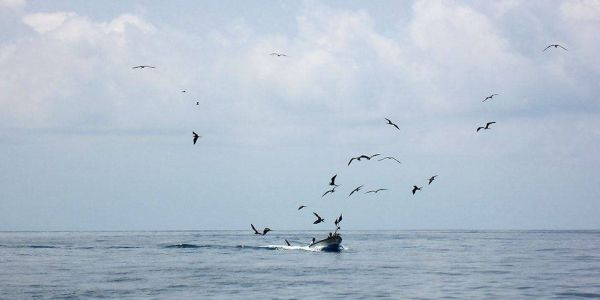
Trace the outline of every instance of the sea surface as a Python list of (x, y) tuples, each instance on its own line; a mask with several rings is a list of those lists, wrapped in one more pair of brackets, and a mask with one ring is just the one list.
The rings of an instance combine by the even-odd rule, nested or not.
[[(339, 252), (312, 251), (306, 246), (312, 237), (323, 238), (328, 232), (301, 232), (285, 231), (271, 232), (264, 236), (255, 236), (248, 231), (89, 232), (0, 232), (0, 299), (86, 299), (105, 298), (128, 299), (333, 299), (337, 298), (352, 299), (559, 299), (600, 298), (600, 231), (342, 231), (344, 249)], [(293, 247), (284, 246), (287, 238)]]

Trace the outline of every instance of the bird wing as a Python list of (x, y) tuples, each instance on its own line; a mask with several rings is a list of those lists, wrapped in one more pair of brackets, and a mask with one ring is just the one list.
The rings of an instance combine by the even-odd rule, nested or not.
[(354, 157), (353, 158), (352, 157), (348, 163), (348, 167), (350, 165), (353, 160), (357, 159), (358, 158)]
[(495, 124), (497, 122), (489, 122), (486, 124), (486, 128), (490, 126), (489, 125)]
[(332, 193), (333, 191), (334, 190), (329, 190), (325, 192), (322, 196), (322, 197), (328, 194), (328, 193)]
[(193, 139), (193, 144), (197, 144), (196, 143), (199, 137), (198, 135), (195, 135)]
[(369, 160), (376, 156), (379, 156), (381, 154), (375, 154), (373, 155), (372, 155), (368, 158)]
[(384, 191), (389, 189), (382, 188), (377, 190), (378, 191)]
[(547, 46), (543, 51), (543, 52), (547, 50), (549, 48), (553, 46), (551, 45)]
[(359, 160), (363, 158), (364, 158), (368, 160), (370, 160), (370, 157), (366, 155), (362, 155), (358, 157), (358, 161)]
[(313, 213), (318, 219), (322, 219), (321, 218), (317, 213), (313, 212)]
[(393, 124), (391, 120), (386, 118), (385, 119), (388, 123), (389, 124)]
[(341, 213), (339, 219), (338, 223), (342, 221), (342, 215)]
[(390, 158), (401, 164), (401, 162), (395, 158), (393, 157)]
[(285, 241), (287, 245), (287, 246), (291, 246), (291, 245), (286, 238)]
[(330, 185), (335, 185), (335, 180), (337, 176), (337, 174), (335, 175), (331, 178)]
[(253, 229), (256, 234), (260, 234), (258, 230), (257, 230), (253, 224), (251, 224), (252, 229)]
[(391, 125), (393, 125), (395, 127), (399, 130), (400, 130), (398, 126), (396, 124), (392, 123)]
[(560, 45), (557, 46), (559, 47), (567, 51), (569, 51), (567, 49)]
[(372, 190), (368, 191), (364, 194), (371, 193), (376, 193), (376, 191)]
[(485, 127), (480, 127), (482, 126), (478, 127), (476, 131), (478, 132), (479, 131)]

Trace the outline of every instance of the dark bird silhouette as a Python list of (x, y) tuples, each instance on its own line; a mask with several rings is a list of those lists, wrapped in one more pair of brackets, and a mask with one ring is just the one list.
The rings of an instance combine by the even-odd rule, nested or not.
[(479, 131), (482, 129), (485, 129), (486, 130), (491, 128), (489, 126), (496, 123), (497, 122), (489, 122), (484, 126), (482, 126), (478, 127), (476, 131), (478, 132)]
[(385, 118), (385, 121), (386, 119), (388, 123), (386, 124), (393, 126), (399, 130), (400, 130), (398, 126), (389, 119)]
[(417, 190), (421, 190), (423, 188), (421, 187), (413, 186), (412, 192), (413, 196), (415, 194)]
[(339, 214), (341, 215), (337, 218), (336, 219), (334, 222), (334, 224), (337, 225), (335, 226), (339, 228), (339, 224), (342, 220), (342, 214)]
[(335, 192), (335, 188), (337, 187), (332, 188), (332, 189), (325, 192), (322, 196), (323, 197), (328, 194), (330, 193), (334, 193)]
[(140, 66), (135, 66), (131, 68), (133, 69), (137, 69), (152, 68), (156, 68), (156, 67), (148, 65), (138, 65)]
[(287, 245), (287, 246), (291, 246), (291, 245), (288, 241), (287, 239), (284, 239)]
[(298, 207), (298, 210), (301, 210), (303, 208), (308, 207), (304, 205), (302, 205)]
[(330, 181), (329, 185), (332, 186), (336, 186), (334, 187), (340, 186), (336, 184), (335, 181), (335, 180), (337, 176), (337, 174), (333, 176)]
[(395, 161), (401, 164), (401, 162), (395, 158), (390, 156), (386, 157), (384, 157), (378, 160), (378, 161), (389, 160), (390, 160), (390, 159)]
[(286, 54), (282, 53), (272, 52), (274, 53), (271, 53), (268, 55), (280, 57), (283, 56), (287, 56)]
[(183, 90), (180, 92), (185, 93), (186, 93), (186, 90)]
[(197, 100), (196, 105), (199, 105), (199, 102)]
[(318, 219), (314, 221), (313, 224), (318, 224), (325, 221), (325, 219), (321, 218), (317, 213), (313, 212), (313, 213), (317, 218)]
[(430, 185), (438, 175), (436, 175), (432, 176), (430, 179), (429, 177), (428, 184)]
[(387, 190), (389, 189), (381, 188), (380, 189), (367, 191), (365, 194), (372, 193), (378, 193), (378, 192)]
[(348, 163), (348, 167), (354, 159), (355, 160), (361, 161), (361, 159), (365, 159), (369, 160), (376, 156), (378, 156), (381, 154), (375, 154), (370, 156), (364, 155), (359, 155), (361, 156), (351, 158), (349, 162)]
[(360, 191), (363, 186), (364, 185), (361, 185), (357, 187), (353, 190), (352, 190), (348, 196), (349, 197), (354, 193)]
[(193, 144), (196, 144), (197, 141), (201, 136), (196, 133), (193, 131)]
[(562, 46), (558, 44), (554, 44), (547, 46), (543, 51), (543, 52), (552, 47), (554, 47), (556, 49), (559, 47), (565, 50), (565, 51), (569, 51), (567, 49)]
[(253, 229), (254, 233), (255, 234), (259, 235), (263, 235), (263, 236), (267, 234), (267, 233), (272, 230), (269, 228), (264, 228), (262, 234), (257, 230), (253, 224), (251, 224), (251, 228)]
[(484, 102), (491, 99), (495, 96), (500, 95), (498, 94), (493, 94), (491, 95), (486, 97), (482, 102)]

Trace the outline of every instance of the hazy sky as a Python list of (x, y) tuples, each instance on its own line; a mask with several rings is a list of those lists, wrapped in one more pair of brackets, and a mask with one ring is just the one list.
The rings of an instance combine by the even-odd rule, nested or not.
[[(249, 223), (279, 229), (331, 229), (334, 217), (344, 212), (343, 229), (600, 229), (600, 157), (600, 1), (202, 1), (50, 1), (0, 0), (0, 230), (132, 230), (175, 229), (249, 229)], [(349, 157), (375, 153), (396, 156), (403, 164), (374, 160), (346, 165)], [(320, 198), (334, 173), (342, 186), (331, 196)], [(362, 183), (366, 189), (389, 188), (377, 195), (347, 194)], [(312, 211), (319, 212), (329, 224), (313, 225)], [(488, 121), (497, 121), (491, 130), (475, 133), (475, 129)], [(132, 65), (151, 64), (157, 69), (132, 70)], [(400, 132), (385, 124), (386, 116), (400, 125)], [(192, 146), (192, 129), (204, 137)], [(569, 49), (542, 49), (557, 42)], [(414, 196), (409, 192), (415, 184), (425, 188)], [(428, 187), (427, 177), (438, 173), (439, 177)], [(289, 57), (268, 56), (273, 51), (286, 53)], [(501, 95), (482, 103), (491, 92)], [(310, 206), (299, 212), (295, 209), (301, 204)]]

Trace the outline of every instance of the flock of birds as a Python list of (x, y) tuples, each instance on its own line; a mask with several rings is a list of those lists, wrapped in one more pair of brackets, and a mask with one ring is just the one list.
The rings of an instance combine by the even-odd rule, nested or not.
[[(328, 184), (331, 188), (325, 191), (321, 197), (333, 194), (340, 185), (336, 183), (337, 173), (331, 177)], [(368, 161), (382, 154), (376, 153), (378, 154), (367, 155), (363, 154), (349, 159), (347, 166), (350, 166), (354, 161), (361, 162), (363, 159)], [(263, 236), (272, 230), (266, 226), (261, 232), (251, 223), (251, 227), (255, 235), (259, 235)], [(483, 126), (479, 126), (476, 128), (476, 132), (483, 130), (489, 130), (491, 125), (497, 123), (494, 121), (490, 121)], [(321, 217), (317, 212), (312, 212), (316, 219), (313, 224), (325, 223), (325, 219)], [(552, 44), (541, 50), (543, 52), (553, 47), (556, 49), (560, 48), (568, 52), (566, 48), (559, 44)], [(359, 185), (350, 191), (347, 197), (350, 197), (363, 189), (364, 185)], [(340, 228), (340, 223), (342, 220), (342, 213), (340, 216), (334, 220), (335, 230), (335, 234)], [(377, 161), (392, 160), (399, 164), (402, 164), (398, 159), (392, 156), (386, 156), (379, 159)], [(376, 194), (383, 191), (387, 191), (387, 188), (378, 188), (376, 189), (366, 191), (365, 194)], [(400, 127), (390, 119), (384, 118), (389, 126), (391, 126), (397, 130), (400, 130)], [(134, 69), (144, 69), (146, 68), (155, 69), (155, 66), (147, 65), (139, 65), (131, 68)], [(418, 191), (422, 191), (423, 188), (414, 184), (411, 190), (413, 196)], [(198, 139), (202, 137), (192, 130), (193, 144), (197, 143)], [(278, 52), (274, 52), (267, 54), (271, 56), (282, 57), (287, 57), (286, 54)], [(484, 98), (482, 102), (493, 100), (494, 97), (500, 95), (494, 93)], [(438, 175), (433, 175), (427, 180), (429, 185), (431, 185)], [(296, 209), (299, 211), (309, 206), (301, 205)], [(285, 240), (286, 244), (290, 246), (289, 241)], [(186, 90), (182, 90), (181, 93), (186, 93)], [(197, 101), (195, 105), (199, 105), (199, 101)]]

